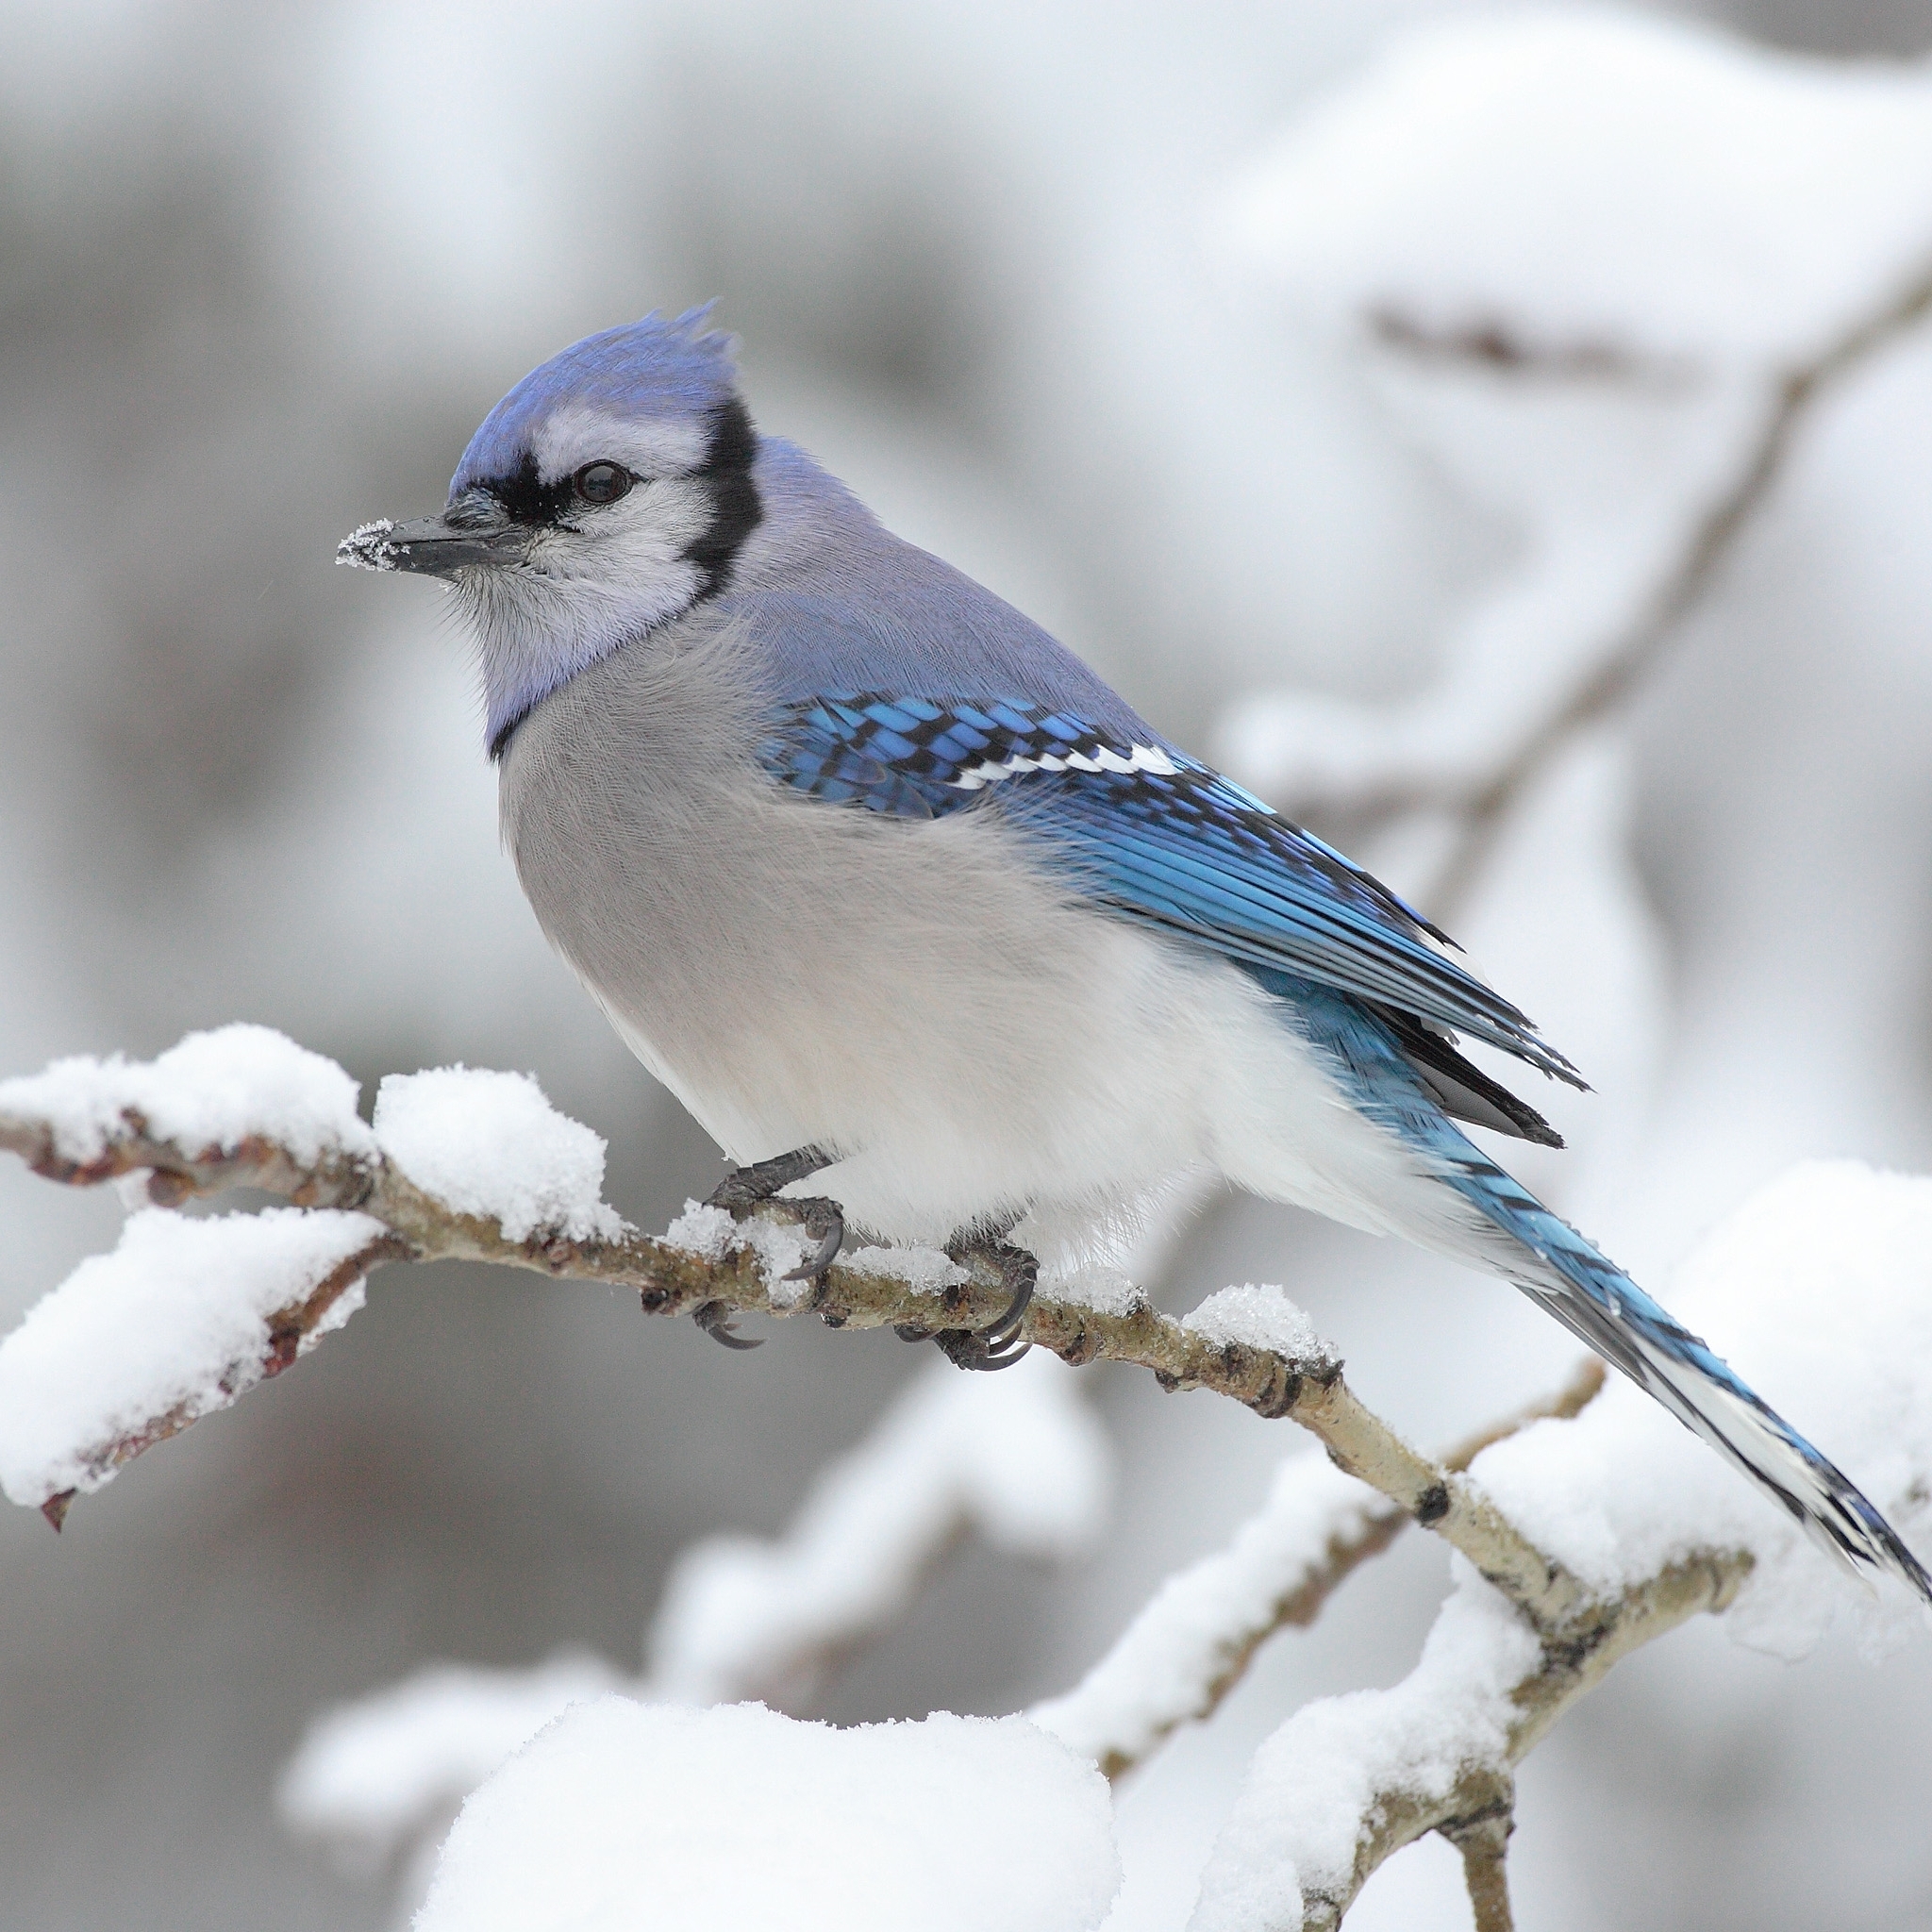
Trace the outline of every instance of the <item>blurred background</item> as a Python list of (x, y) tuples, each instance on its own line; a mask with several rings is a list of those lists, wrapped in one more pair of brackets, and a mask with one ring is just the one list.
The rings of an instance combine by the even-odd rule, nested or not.
[[(1752, 73), (1761, 45), (1812, 150), (1714, 114), (1689, 148), (1628, 136), (1637, 221), (1682, 222), (1681, 262), (1620, 307), (1578, 271), (1623, 177), (1548, 170), (1533, 147), (1467, 159), (1468, 201), (1427, 225), (1470, 277), (1448, 319), (1591, 349), (1524, 378), (1394, 358), (1382, 287), (1427, 307), (1441, 264), (1401, 283), (1419, 153), (1379, 201), (1346, 158), (1379, 108), (1334, 121), (1415, 30), (1462, 19), (1452, 1), (1019, 5), (133, 6), (0, 8), (0, 1071), (75, 1051), (157, 1052), (191, 1028), (248, 1018), (340, 1058), (361, 1078), (453, 1061), (523, 1069), (611, 1141), (611, 1199), (648, 1228), (719, 1177), (717, 1152), (627, 1058), (539, 935), (499, 850), (476, 703), (437, 587), (333, 570), (334, 541), (365, 518), (433, 508), (474, 424), (526, 368), (592, 328), (718, 296), (759, 424), (806, 443), (900, 531), (976, 575), (1083, 652), (1147, 713), (1421, 891), (1442, 877), (1443, 814), (1373, 811), (1377, 746), (1441, 751), (1462, 698), (1540, 688), (1614, 632), (1750, 439), (1736, 424), (1810, 329), (1887, 291), (1887, 254), (1932, 256), (1932, 0), (1736, 0), (1636, 14)], [(778, 1532), (824, 1459), (860, 1440), (922, 1355), (792, 1324), (750, 1357), (590, 1290), (452, 1268), (385, 1274), (350, 1330), (294, 1374), (85, 1500), (58, 1543), (30, 1511), (0, 1516), (0, 1925), (302, 1932), (389, 1925), (395, 1897), (282, 1828), (273, 1786), (312, 1716), (437, 1659), (520, 1667), (573, 1646), (631, 1670), (667, 1566), (698, 1535)], [(1552, 1103), (1575, 1152), (1522, 1170), (1651, 1277), (1755, 1186), (1807, 1153), (1931, 1163), (1932, 350), (1903, 336), (1817, 403), (1752, 522), (1624, 708), (1548, 763), (1455, 896), (1457, 933), (1596, 1082), (1595, 1101)], [(1523, 1924), (1572, 1929), (1932, 1926), (1932, 1656), (1867, 1664), (1841, 1631), (1796, 1668), (1737, 1649), (1712, 1625), (1636, 1657), (1526, 1765), (1513, 1865)], [(1073, 1682), (1168, 1570), (1219, 1541), (1300, 1443), (1232, 1407), (1102, 1368), (1082, 1379), (1117, 1457), (1112, 1524), (1092, 1555), (1051, 1570), (964, 1547), (905, 1619), (800, 1707), (839, 1720), (1017, 1707)], [(1562, 1379), (1569, 1343), (1510, 1290), (1279, 1208), (1216, 1197), (1176, 1234), (1152, 1285), (1177, 1308), (1227, 1281), (1281, 1280), (1341, 1345), (1357, 1390), (1415, 1440), (1437, 1442)], [(1355, 1580), (1315, 1631), (1278, 1641), (1215, 1723), (1181, 1739), (1122, 1801), (1129, 1880), (1115, 1932), (1178, 1925), (1253, 1745), (1302, 1700), (1406, 1674), (1445, 1584), (1442, 1553), (1417, 1537)], [(116, 1227), (114, 1201), (69, 1195), (0, 1167), (0, 1316), (8, 1323)], [(1424, 1844), (1373, 1881), (1350, 1925), (1466, 1925), (1454, 1854)], [(1873, 207), (1899, 226), (1827, 275), (1816, 249)], [(1688, 278), (1747, 232), (1752, 269), (1674, 308)], [(1508, 198), (1519, 178), (1557, 182), (1541, 228)], [(1563, 391), (1564, 371), (1636, 370), (1630, 391)], [(1572, 8), (1484, 9), (1513, 30)]]

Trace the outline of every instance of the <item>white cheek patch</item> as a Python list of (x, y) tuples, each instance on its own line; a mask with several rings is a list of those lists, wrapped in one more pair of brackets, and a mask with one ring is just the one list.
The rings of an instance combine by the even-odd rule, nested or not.
[(537, 429), (530, 442), (541, 477), (547, 483), (571, 474), (590, 461), (606, 459), (617, 462), (644, 477), (680, 476), (699, 467), (705, 459), (709, 441), (709, 426), (702, 421), (625, 418), (581, 404), (568, 404), (554, 411)]
[(1015, 756), (1002, 761), (986, 760), (958, 774), (950, 783), (954, 789), (975, 791), (1008, 777), (1036, 771), (1128, 774), (1146, 773), (1168, 776), (1178, 775), (1178, 769), (1168, 755), (1157, 747), (1133, 745), (1125, 755), (1105, 747), (1094, 753), (1042, 754), (1038, 757)]
[(713, 513), (710, 494), (703, 483), (681, 477), (641, 484), (613, 505), (574, 508), (565, 522), (536, 531), (531, 557), (546, 574), (568, 576), (592, 575), (617, 582), (676, 558), (708, 528)]

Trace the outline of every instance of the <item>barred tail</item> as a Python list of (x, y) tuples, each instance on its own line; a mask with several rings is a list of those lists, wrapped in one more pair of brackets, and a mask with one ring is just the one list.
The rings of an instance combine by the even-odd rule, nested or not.
[(1932, 1603), (1932, 1578), (1879, 1511), (1829, 1459), (1790, 1426), (1698, 1338), (1686, 1329), (1592, 1245), (1444, 1123), (1445, 1136), (1460, 1144), (1441, 1168), (1441, 1180), (1511, 1240), (1484, 1249), (1489, 1262), (1772, 1495), (1821, 1546), (1850, 1566), (1888, 1571)]

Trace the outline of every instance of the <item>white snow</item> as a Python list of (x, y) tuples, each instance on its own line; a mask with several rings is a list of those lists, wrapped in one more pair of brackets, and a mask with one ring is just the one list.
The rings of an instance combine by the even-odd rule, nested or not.
[(1281, 289), (1312, 308), (1341, 311), (1352, 324), (1381, 309), (1446, 334), (1509, 323), (1535, 347), (1635, 353), (1661, 363), (1742, 357), (1767, 363), (1813, 353), (1923, 258), (1932, 228), (1932, 85), (1922, 69), (1824, 61), (1776, 53), (1713, 31), (1625, 12), (1582, 8), (1442, 22), (1394, 40), (1354, 83), (1299, 120), (1230, 194), (1218, 223), (1222, 245), (1249, 263), (1271, 265)]
[[(1036, 1291), (1037, 1300), (1062, 1304), (1078, 1303), (1102, 1314), (1123, 1318), (1138, 1313), (1150, 1304), (1145, 1290), (1132, 1274), (1119, 1268), (1100, 1262), (1088, 1262), (1042, 1268)], [(1167, 1230), (1159, 1228), (1151, 1239), (1158, 1247)], [(1158, 1267), (1143, 1271), (1158, 1274)], [(1147, 1257), (1158, 1261), (1158, 1255)]]
[(843, 1730), (789, 1719), (755, 1704), (693, 1712), (610, 1697), (566, 1713), (468, 1800), (446, 1843), (416, 1932), (743, 1932), (754, 1926), (812, 1932), (1078, 1932), (1100, 1924), (1120, 1882), (1108, 1790), (1095, 1770), (1022, 1719), (931, 1718)]
[(398, 567), (394, 559), (394, 546), (388, 541), (395, 526), (392, 519), (380, 518), (360, 525), (339, 543), (335, 559), (338, 564), (378, 571), (395, 571)]
[(1073, 1690), (1032, 1707), (1026, 1714), (1035, 1723), (1096, 1762), (1114, 1751), (1138, 1760), (1174, 1726), (1199, 1715), (1209, 1693), (1276, 1619), (1278, 1607), (1324, 1567), (1331, 1544), (1358, 1536), (1371, 1513), (1387, 1504), (1374, 1490), (1339, 1470), (1318, 1452), (1284, 1462), (1262, 1510), (1241, 1526), (1227, 1545), (1168, 1578), (1111, 1647)]
[(1316, 1332), (1309, 1318), (1276, 1284), (1228, 1286), (1209, 1295), (1182, 1320), (1182, 1326), (1217, 1345), (1240, 1344), (1273, 1351), (1296, 1361), (1328, 1364), (1337, 1360), (1337, 1349)]
[(753, 1214), (741, 1222), (725, 1209), (688, 1199), (683, 1213), (669, 1225), (663, 1238), (667, 1244), (714, 1263), (736, 1252), (748, 1251), (754, 1256), (774, 1311), (788, 1311), (810, 1298), (814, 1285), (808, 1280), (786, 1280), (787, 1274), (799, 1267), (817, 1245), (798, 1225)]
[(326, 1713), (315, 1723), (278, 1782), (277, 1806), (294, 1830), (324, 1840), (356, 1865), (374, 1870), (394, 1855), (417, 1830), (451, 1810), (522, 1745), (571, 1705), (594, 1700), (619, 1689), (617, 1674), (594, 1657), (560, 1656), (531, 1671), (499, 1671), (452, 1666), (426, 1669), (381, 1693)]
[[(65, 1491), (96, 1491), (114, 1475), (113, 1445), (166, 1416), (192, 1419), (226, 1406), (262, 1377), (272, 1315), (300, 1303), (338, 1266), (384, 1231), (378, 1222), (358, 1213), (272, 1208), (256, 1215), (192, 1218), (154, 1208), (130, 1217), (112, 1254), (89, 1257), (0, 1343), (0, 1489), (14, 1502), (34, 1507)], [(359, 1282), (343, 1292), (304, 1344), (345, 1321), (363, 1302)]]
[[(785, 1279), (818, 1245), (798, 1224), (754, 1214), (741, 1222), (724, 1209), (688, 1199), (683, 1212), (668, 1227), (662, 1239), (667, 1244), (708, 1261), (719, 1261), (733, 1251), (749, 1250), (756, 1257), (774, 1311), (786, 1311), (804, 1304), (814, 1291), (811, 1281)], [(905, 1282), (915, 1290), (933, 1292), (965, 1279), (965, 1271), (941, 1251), (917, 1247), (873, 1246), (841, 1251), (839, 1264), (857, 1273)]]
[[(1210, 748), (1231, 772), (1286, 807), (1341, 812), (1388, 792), (1454, 799), (1476, 793), (1644, 619), (1711, 505), (1738, 482), (1777, 404), (1781, 376), (1876, 312), (1932, 264), (1932, 82), (1924, 72), (1781, 55), (1687, 24), (1579, 8), (1437, 23), (1396, 37), (1356, 79), (1293, 125), (1229, 192), (1215, 218), (1216, 246), (1257, 304), (1336, 330), (1400, 423), (1471, 505), (1491, 513), (1519, 558), (1444, 638), (1438, 680), (1397, 705), (1370, 707), (1320, 691), (1270, 691), (1230, 708)], [(1390, 336), (1389, 319), (1440, 341), (1432, 352)], [(1545, 360), (1523, 364), (1481, 351), (1499, 340)]]
[(936, 1293), (968, 1279), (968, 1272), (941, 1250), (913, 1246), (866, 1246), (841, 1255), (841, 1265), (856, 1273), (902, 1281), (916, 1291)]
[(672, 1222), (662, 1238), (666, 1244), (708, 1262), (720, 1261), (729, 1253), (738, 1238), (738, 1223), (727, 1210), (688, 1198), (683, 1213)]
[(56, 1060), (42, 1073), (0, 1081), (0, 1114), (49, 1123), (58, 1153), (77, 1162), (95, 1159), (128, 1110), (142, 1116), (152, 1133), (195, 1153), (213, 1146), (228, 1151), (254, 1135), (285, 1144), (298, 1161), (310, 1162), (326, 1151), (367, 1152), (375, 1144), (357, 1110), (358, 1088), (340, 1065), (261, 1025), (235, 1024), (189, 1035), (150, 1063), (79, 1056)]
[(1262, 1744), (1202, 1878), (1190, 1932), (1256, 1932), (1300, 1925), (1307, 1894), (1346, 1890), (1359, 1837), (1380, 1793), (1401, 1790), (1439, 1798), (1468, 1767), (1503, 1764), (1511, 1717), (1510, 1688), (1537, 1666), (1539, 1642), (1509, 1604), (1457, 1557), (1456, 1590), (1436, 1619), (1416, 1669), (1392, 1690), (1359, 1691), (1306, 1705)]
[(1109, 1447), (1069, 1371), (1051, 1356), (1038, 1352), (995, 1376), (964, 1375), (941, 1361), (924, 1372), (857, 1447), (823, 1471), (785, 1536), (772, 1542), (736, 1535), (707, 1539), (683, 1553), (667, 1581), (649, 1639), (648, 1684), (653, 1696), (689, 1704), (795, 1691), (838, 1654), (894, 1619), (911, 1601), (925, 1572), (962, 1529), (975, 1529), (995, 1546), (1029, 1558), (1065, 1557), (1089, 1546), (1104, 1522), (1110, 1484)]
[(517, 1241), (539, 1230), (558, 1230), (572, 1239), (616, 1238), (625, 1230), (621, 1217), (603, 1201), (606, 1142), (592, 1129), (554, 1110), (537, 1082), (526, 1074), (454, 1067), (387, 1077), (380, 1084), (375, 1110), (374, 1134), (382, 1150), (414, 1183), (459, 1213), (498, 1221), (507, 1240)]
[[(1757, 1391), (1851, 1476), (1924, 1560), (1932, 1560), (1932, 1179), (1880, 1174), (1855, 1162), (1811, 1162), (1796, 1168), (1759, 1192), (1692, 1253), (1663, 1298), (1673, 1311), (1709, 1340)], [(1884, 1650), (1924, 1625), (1924, 1614), (1889, 1580), (1874, 1598), (1857, 1591), (1772, 1502), (1638, 1391), (1617, 1376), (1574, 1423), (1541, 1423), (1483, 1452), (1471, 1473), (1526, 1534), (1593, 1584), (1611, 1590), (1700, 1546), (1750, 1550), (1756, 1567), (1724, 1624), (1734, 1639), (1788, 1657), (1806, 1655), (1841, 1605), (1849, 1607), (1866, 1645)]]
[[(1734, 1365), (1844, 1469), (1922, 1555), (1932, 1554), (1932, 1179), (1882, 1174), (1855, 1162), (1814, 1162), (1795, 1169), (1753, 1198), (1690, 1257), (1668, 1297), (1679, 1314), (1725, 1341)], [(1530, 1539), (1601, 1590), (1611, 1592), (1700, 1550), (1750, 1552), (1755, 1567), (1723, 1623), (1736, 1641), (1794, 1659), (1812, 1648), (1840, 1607), (1849, 1607), (1868, 1653), (1879, 1653), (1927, 1628), (1927, 1612), (1891, 1581), (1862, 1593), (1770, 1501), (1636, 1389), (1615, 1378), (1577, 1419), (1541, 1422), (1491, 1447), (1473, 1464), (1473, 1475)], [(1299, 1922), (1302, 1895), (1341, 1886), (1353, 1865), (1357, 1833), (1378, 1792), (1442, 1793), (1467, 1765), (1501, 1764), (1512, 1710), (1507, 1690), (1536, 1661), (1536, 1641), (1500, 1596), (1457, 1557), (1457, 1583), (1410, 1676), (1391, 1690), (1358, 1692), (1304, 1707), (1262, 1746), (1204, 1876), (1191, 1932), (1243, 1932)], [(1133, 1687), (1108, 1660), (1073, 1697), (1036, 1715), (1073, 1742), (1142, 1718)], [(1188, 1656), (1162, 1625), (1159, 1598), (1145, 1615), (1147, 1668)], [(1223, 1612), (1204, 1592), (1210, 1620)]]

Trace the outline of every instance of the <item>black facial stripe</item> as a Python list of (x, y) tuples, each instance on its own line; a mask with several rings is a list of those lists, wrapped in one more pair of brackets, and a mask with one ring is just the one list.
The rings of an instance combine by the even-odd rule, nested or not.
[(481, 486), (496, 497), (512, 522), (522, 525), (555, 525), (573, 500), (573, 480), (567, 475), (546, 485), (540, 479), (535, 456), (526, 450), (516, 472), (508, 475), (486, 479)]
[[(698, 599), (713, 596), (726, 587), (738, 551), (762, 519), (762, 504), (750, 472), (759, 451), (758, 434), (743, 402), (735, 396), (712, 411), (710, 434), (703, 462), (689, 475), (708, 491), (711, 512), (705, 530), (681, 555), (705, 574)], [(576, 503), (573, 476), (564, 476), (547, 484), (541, 479), (534, 455), (526, 451), (514, 473), (481, 480), (480, 487), (495, 497), (512, 522), (524, 525), (557, 525)]]
[(726, 587), (739, 550), (762, 519), (762, 503), (750, 470), (758, 456), (758, 437), (743, 402), (735, 395), (713, 411), (710, 440), (704, 463), (692, 474), (707, 489), (711, 500), (711, 516), (704, 533), (691, 543), (682, 555), (706, 574), (697, 598), (713, 596)]

